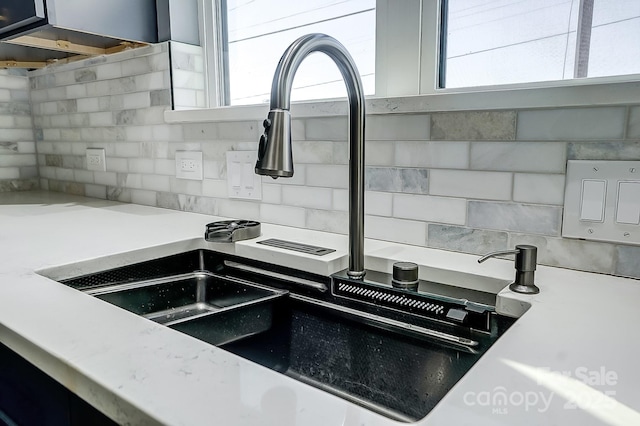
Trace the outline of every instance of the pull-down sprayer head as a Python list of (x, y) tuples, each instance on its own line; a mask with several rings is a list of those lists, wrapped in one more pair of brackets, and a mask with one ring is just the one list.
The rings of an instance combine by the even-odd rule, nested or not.
[(258, 158), (255, 169), (257, 174), (270, 176), (275, 179), (279, 177), (292, 177), (294, 173), (293, 162), (291, 138), (291, 120), (289, 111), (281, 109), (272, 109), (263, 123), (264, 129), (264, 133), (260, 139), (258, 151)]

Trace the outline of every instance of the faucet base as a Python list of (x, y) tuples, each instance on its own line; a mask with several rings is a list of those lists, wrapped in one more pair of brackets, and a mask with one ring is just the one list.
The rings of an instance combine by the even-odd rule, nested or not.
[(352, 279), (356, 279), (360, 280), (363, 279), (366, 273), (366, 271), (365, 270), (361, 271), (351, 271), (350, 269), (347, 273), (348, 277)]
[(515, 292), (523, 294), (537, 294), (541, 291), (540, 290), (535, 284), (526, 285), (520, 284), (513, 282), (509, 287), (509, 289)]

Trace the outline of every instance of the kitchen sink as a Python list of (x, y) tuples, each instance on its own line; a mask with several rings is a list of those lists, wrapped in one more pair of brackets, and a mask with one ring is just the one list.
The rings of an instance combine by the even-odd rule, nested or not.
[(322, 276), (207, 250), (195, 250), (170, 256), (62, 280), (65, 284), (126, 310), (209, 343), (275, 371), (399, 421), (412, 422), (424, 417), (461, 378), (515, 320), (496, 314), (492, 304), (496, 295), (475, 290), (454, 289), (452, 293), (434, 283), (421, 282), (421, 289), (438, 290), (439, 294), (396, 289), (379, 279), (377, 283), (350, 280), (346, 275)]

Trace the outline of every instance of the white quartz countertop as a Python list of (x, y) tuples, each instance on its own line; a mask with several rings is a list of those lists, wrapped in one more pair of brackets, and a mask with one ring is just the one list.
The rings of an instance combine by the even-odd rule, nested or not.
[[(37, 191), (0, 195), (0, 341), (119, 423), (187, 425), (392, 425), (401, 424), (183, 334), (154, 323), (41, 276), (96, 270), (198, 248), (208, 248), (325, 274), (347, 267), (347, 236), (263, 224), (263, 237), (276, 237), (334, 248), (338, 251), (321, 260), (255, 244), (252, 240), (234, 244), (207, 244), (202, 237), (205, 224), (222, 218)], [(640, 281), (540, 266), (536, 274), (540, 295), (522, 296), (503, 289), (498, 297), (498, 311), (521, 317), (418, 425), (640, 425), (640, 370), (636, 361), (640, 351), (636, 328), (640, 320)], [(507, 284), (514, 276), (513, 261), (492, 259), (479, 266), (475, 256), (375, 241), (365, 241), (366, 268), (388, 272), (395, 260), (418, 262), (422, 279), (453, 280), (481, 287)]]

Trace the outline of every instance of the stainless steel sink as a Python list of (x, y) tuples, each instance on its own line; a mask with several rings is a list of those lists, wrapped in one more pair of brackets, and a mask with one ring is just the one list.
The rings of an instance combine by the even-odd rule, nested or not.
[(100, 286), (83, 290), (88, 294), (134, 313), (212, 344), (219, 345), (266, 331), (272, 327), (274, 301), (286, 295), (287, 291), (268, 288), (238, 279), (222, 276), (206, 271), (196, 271), (191, 273), (172, 275), (167, 277)]
[[(410, 293), (383, 285), (350, 280), (345, 275), (325, 277), (206, 250), (197, 250), (176, 255), (64, 280), (65, 284), (139, 315), (212, 344), (271, 369), (399, 421), (412, 422), (424, 417), (515, 320), (496, 315), (490, 304), (496, 296), (472, 290), (445, 294)], [(460, 323), (458, 314), (464, 314), (468, 320)], [(441, 287), (430, 285), (430, 291)]]

